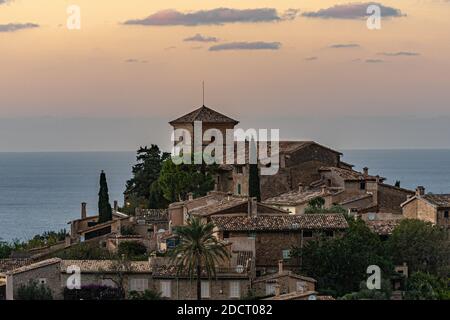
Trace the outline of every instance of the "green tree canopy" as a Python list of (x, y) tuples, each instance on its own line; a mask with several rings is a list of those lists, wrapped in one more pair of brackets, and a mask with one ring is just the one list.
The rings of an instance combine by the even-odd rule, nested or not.
[(317, 239), (309, 241), (303, 248), (296, 248), (293, 252), (293, 256), (300, 256), (302, 260), (302, 271), (313, 278), (317, 279), (319, 290), (338, 296), (342, 296), (347, 293), (358, 291), (360, 282), (366, 280), (368, 276), (366, 273), (368, 265), (378, 265), (384, 272), (389, 274), (393, 267), (389, 260), (385, 259), (382, 244), (378, 236), (367, 227), (363, 221), (355, 221), (349, 219), (349, 228), (342, 237)]
[(443, 280), (433, 275), (426, 273), (420, 272), (416, 272), (410, 276), (407, 280), (407, 289), (405, 295), (405, 299), (412, 300), (433, 300), (450, 299), (449, 290), (448, 284)]
[(137, 152), (137, 163), (133, 166), (132, 171), (133, 176), (126, 184), (126, 189), (124, 193), (132, 208), (129, 209), (133, 212), (135, 208), (140, 206), (146, 208), (166, 208), (168, 204), (161, 195), (161, 191), (159, 187), (156, 183), (159, 177), (162, 165), (164, 161), (170, 158), (170, 154), (161, 151), (157, 145), (152, 144), (150, 148), (141, 146)]
[(388, 240), (386, 244), (387, 251), (394, 263), (399, 265), (406, 261), (408, 265), (410, 272), (420, 271), (435, 274), (448, 274), (448, 270), (450, 253), (450, 249), (446, 231), (438, 226), (435, 226), (430, 223), (419, 220), (408, 219), (402, 221)]
[(195, 197), (206, 195), (208, 191), (213, 190), (215, 181), (213, 175), (217, 167), (213, 165), (182, 164), (178, 165), (174, 164), (172, 160), (168, 159), (163, 162), (160, 176), (158, 182), (160, 188), (165, 199), (170, 202), (182, 201), (186, 199), (188, 194), (192, 192)]
[(99, 196), (98, 204), (99, 218), (98, 223), (102, 223), (113, 220), (112, 219), (112, 210), (111, 205), (109, 201), (108, 184), (107, 186), (106, 175), (102, 170), (100, 177), (100, 188), (98, 196)]

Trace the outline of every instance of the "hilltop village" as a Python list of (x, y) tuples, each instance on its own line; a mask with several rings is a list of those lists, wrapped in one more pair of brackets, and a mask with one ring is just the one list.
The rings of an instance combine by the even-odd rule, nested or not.
[[(229, 259), (214, 260), (215, 273), (213, 277), (200, 269), (200, 298), (205, 299), (232, 299), (259, 298), (281, 300), (334, 299), (329, 292), (323, 291), (317, 279), (313, 278), (305, 267), (303, 255), (293, 252), (306, 248), (311, 241), (344, 238), (354, 220), (363, 224), (382, 241), (388, 241), (397, 227), (405, 220), (419, 220), (449, 231), (450, 195), (427, 194), (425, 188), (420, 185), (415, 191), (386, 183), (386, 179), (364, 167), (362, 172), (354, 170), (354, 166), (341, 160), (342, 153), (313, 141), (279, 141), (279, 170), (275, 175), (259, 176), (259, 198), (251, 196), (251, 164), (220, 164), (214, 174), (214, 188), (201, 197), (189, 192), (185, 199), (170, 203), (167, 209), (136, 208), (131, 214), (126, 212), (114, 201), (111, 220), (99, 223), (98, 213), (88, 214), (87, 203), (82, 203), (80, 218), (70, 222), (70, 232), (64, 240), (56, 244), (19, 253), (0, 261), (0, 285), (5, 299), (16, 299), (21, 287), (33, 280), (47, 287), (54, 299), (81, 298), (81, 288), (94, 288), (105, 297), (118, 287), (125, 298), (153, 293), (157, 298), (181, 300), (198, 298), (196, 284), (188, 273), (180, 270), (173, 264), (167, 253), (181, 245), (180, 235), (175, 230), (188, 224), (194, 216), (203, 223), (213, 223), (213, 235), (218, 242), (223, 243)], [(208, 107), (203, 106), (169, 123), (175, 129), (193, 130), (195, 121), (202, 121), (204, 130), (215, 128), (221, 130), (234, 129), (239, 122)], [(390, 299), (402, 299), (410, 272), (408, 261), (402, 261), (391, 268), (387, 281), (391, 289)], [(83, 244), (94, 250), (101, 250), (119, 258), (74, 259), (65, 253)], [(143, 259), (124, 259), (123, 248), (142, 248)], [(72, 290), (66, 286), (70, 283), (76, 285), (78, 280), (78, 289)], [(125, 207), (129, 200), (125, 194)]]

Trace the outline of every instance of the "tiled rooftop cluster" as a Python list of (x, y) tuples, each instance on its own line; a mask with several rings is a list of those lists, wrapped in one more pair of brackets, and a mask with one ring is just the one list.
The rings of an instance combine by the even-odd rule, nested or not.
[(212, 220), (221, 231), (288, 231), (306, 229), (345, 229), (349, 225), (342, 214), (305, 214), (303, 215), (259, 215), (255, 217), (243, 216), (221, 216), (211, 217)]
[(450, 194), (428, 194), (423, 196), (423, 198), (427, 200), (429, 202), (438, 207), (446, 208), (450, 207)]

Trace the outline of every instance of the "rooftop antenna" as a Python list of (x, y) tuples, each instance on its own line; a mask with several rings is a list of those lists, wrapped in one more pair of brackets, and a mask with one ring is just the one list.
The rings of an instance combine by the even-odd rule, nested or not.
[(204, 81), (202, 82), (203, 94), (203, 106), (205, 106), (205, 88)]

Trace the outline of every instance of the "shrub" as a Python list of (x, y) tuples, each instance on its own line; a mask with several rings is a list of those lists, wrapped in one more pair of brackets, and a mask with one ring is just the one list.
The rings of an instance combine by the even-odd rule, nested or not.
[(43, 284), (39, 284), (36, 280), (30, 280), (26, 285), (22, 284), (18, 289), (17, 296), (17, 300), (53, 300), (52, 292), (49, 287)]
[(121, 235), (138, 235), (138, 234), (133, 227), (129, 226), (122, 226), (120, 231)]
[(136, 241), (127, 241), (125, 242), (121, 242), (119, 245), (118, 250), (119, 256), (124, 255), (129, 258), (146, 255), (147, 251), (147, 249), (143, 243)]
[(63, 292), (65, 300), (120, 300), (124, 297), (122, 291), (118, 288), (108, 286), (96, 285), (89, 285), (87, 286), (82, 286), (81, 289), (69, 289), (66, 287)]
[(161, 294), (160, 292), (152, 290), (146, 290), (143, 292), (131, 291), (129, 294), (129, 300), (160, 300), (162, 299)]

